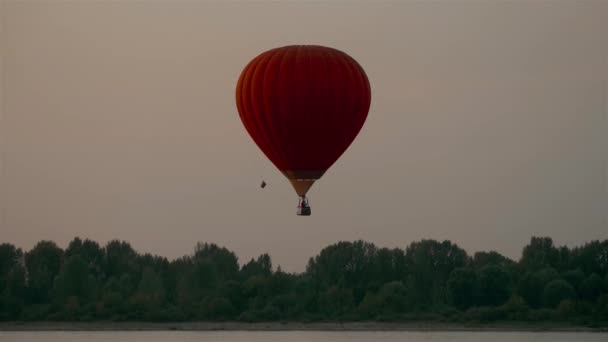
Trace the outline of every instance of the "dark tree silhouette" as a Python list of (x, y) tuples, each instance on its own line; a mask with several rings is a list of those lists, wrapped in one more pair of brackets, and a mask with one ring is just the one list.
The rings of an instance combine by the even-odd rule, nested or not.
[(11, 244), (0, 244), (0, 320), (147, 321), (237, 320), (251, 322), (280, 320), (307, 321), (346, 321), (367, 320), (400, 321), (414, 320), (467, 322), (522, 321), (565, 321), (576, 324), (608, 325), (608, 241), (593, 241), (578, 247), (555, 246), (549, 237), (533, 237), (518, 262), (492, 251), (478, 252), (469, 257), (465, 251), (449, 241), (422, 240), (413, 242), (404, 249), (379, 248), (366, 241), (340, 242), (326, 247), (309, 260), (306, 271), (300, 274), (286, 273), (279, 266), (275, 269), (270, 255), (264, 253), (240, 266), (236, 255), (227, 249), (210, 243), (197, 243), (192, 254), (170, 261), (163, 257), (138, 253), (125, 241), (112, 240), (103, 247), (91, 240), (76, 238), (63, 250), (51, 241), (42, 241), (25, 253)]

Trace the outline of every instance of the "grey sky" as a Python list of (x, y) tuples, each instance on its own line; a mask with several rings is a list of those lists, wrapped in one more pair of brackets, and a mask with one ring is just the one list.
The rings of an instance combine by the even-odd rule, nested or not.
[[(491, 248), (516, 259), (531, 235), (549, 235), (559, 244), (573, 245), (608, 237), (608, 1), (457, 2), (273, 2), (245, 3), (169, 2), (67, 2), (2, 1), (0, 7), (1, 100), (0, 143), (0, 240), (28, 249), (40, 239), (51, 239), (63, 246), (76, 235), (103, 242), (115, 238), (129, 240), (137, 250), (175, 257), (191, 252), (196, 241), (215, 242), (237, 252), (241, 262), (266, 251), (287, 271), (302, 271), (308, 258), (337, 240), (365, 239), (381, 246), (402, 247), (421, 238), (449, 239), (471, 252)], [(317, 44), (335, 47), (353, 56), (367, 72), (372, 88), (372, 105), (366, 126), (345, 154), (309, 193), (314, 216), (306, 218), (295, 216), (296, 197), (290, 185), (257, 148), (240, 122), (234, 100), (235, 83), (245, 63), (264, 50), (288, 44)], [(262, 177), (270, 184), (263, 191), (258, 187)]]

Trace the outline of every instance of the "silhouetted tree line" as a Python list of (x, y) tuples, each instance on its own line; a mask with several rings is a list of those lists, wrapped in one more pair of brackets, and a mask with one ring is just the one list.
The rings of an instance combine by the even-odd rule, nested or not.
[(60, 320), (81, 321), (104, 320), (188, 321), (192, 320), (287, 321), (346, 321), (369, 320), (396, 321), (418, 320), (453, 322), (528, 321), (566, 321), (582, 324), (608, 324), (608, 241), (595, 241), (573, 248), (555, 246), (549, 237), (533, 237), (517, 263), (496, 252), (478, 252), (471, 256), (451, 241), (422, 240), (412, 243), (404, 249), (379, 248), (365, 241), (341, 242), (328, 246), (309, 261), (305, 272), (297, 274), (283, 272), (280, 267), (274, 269), (269, 255), (264, 254), (240, 266), (235, 253), (214, 244), (197, 244), (193, 254), (171, 261), (163, 257), (137, 253), (127, 242), (114, 240), (102, 247), (97, 242), (75, 238), (64, 251), (52, 241), (41, 241), (27, 253), (10, 244), (0, 244), (0, 320)]

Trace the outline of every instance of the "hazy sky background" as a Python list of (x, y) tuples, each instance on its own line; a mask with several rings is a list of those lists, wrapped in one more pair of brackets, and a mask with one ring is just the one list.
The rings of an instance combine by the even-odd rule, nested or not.
[[(365, 239), (381, 246), (402, 247), (419, 238), (450, 239), (470, 252), (492, 249), (517, 259), (531, 235), (552, 236), (557, 244), (577, 245), (591, 239), (608, 239), (608, 1), (567, 1), (435, 3), (383, 2), (250, 2), (216, 3), (164, 1), (68, 2), (0, 1), (1, 94), (0, 149), (0, 242), (10, 242), (27, 249), (41, 239), (52, 239), (64, 247), (75, 235), (105, 242), (114, 238), (127, 240), (138, 250), (174, 258), (191, 252), (196, 241), (216, 242), (236, 252), (241, 262), (267, 251), (287, 271), (302, 271), (308, 259), (328, 244), (343, 240)], [(353, 56), (366, 70), (373, 90), (369, 118), (356, 141), (309, 193), (313, 216), (296, 217), (297, 198), (287, 180), (272, 166), (245, 131), (237, 113), (234, 96), (237, 78), (248, 61), (267, 49), (288, 44), (317, 44), (335, 47)], [(270, 184), (263, 190), (258, 187), (262, 177)]]

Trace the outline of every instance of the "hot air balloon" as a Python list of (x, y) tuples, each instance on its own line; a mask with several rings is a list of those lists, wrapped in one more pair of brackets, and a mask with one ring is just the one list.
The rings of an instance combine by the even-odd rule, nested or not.
[(307, 216), (311, 213), (306, 194), (313, 184), (331, 167), (350, 145), (361, 129), (367, 117), (371, 100), (370, 84), (364, 70), (352, 57), (334, 48), (312, 45), (294, 45), (276, 48), (263, 52), (248, 63), (240, 75), (236, 88), (236, 103), (240, 117), (247, 131), (257, 145), (273, 164), (288, 178), (299, 197), (297, 214)]

